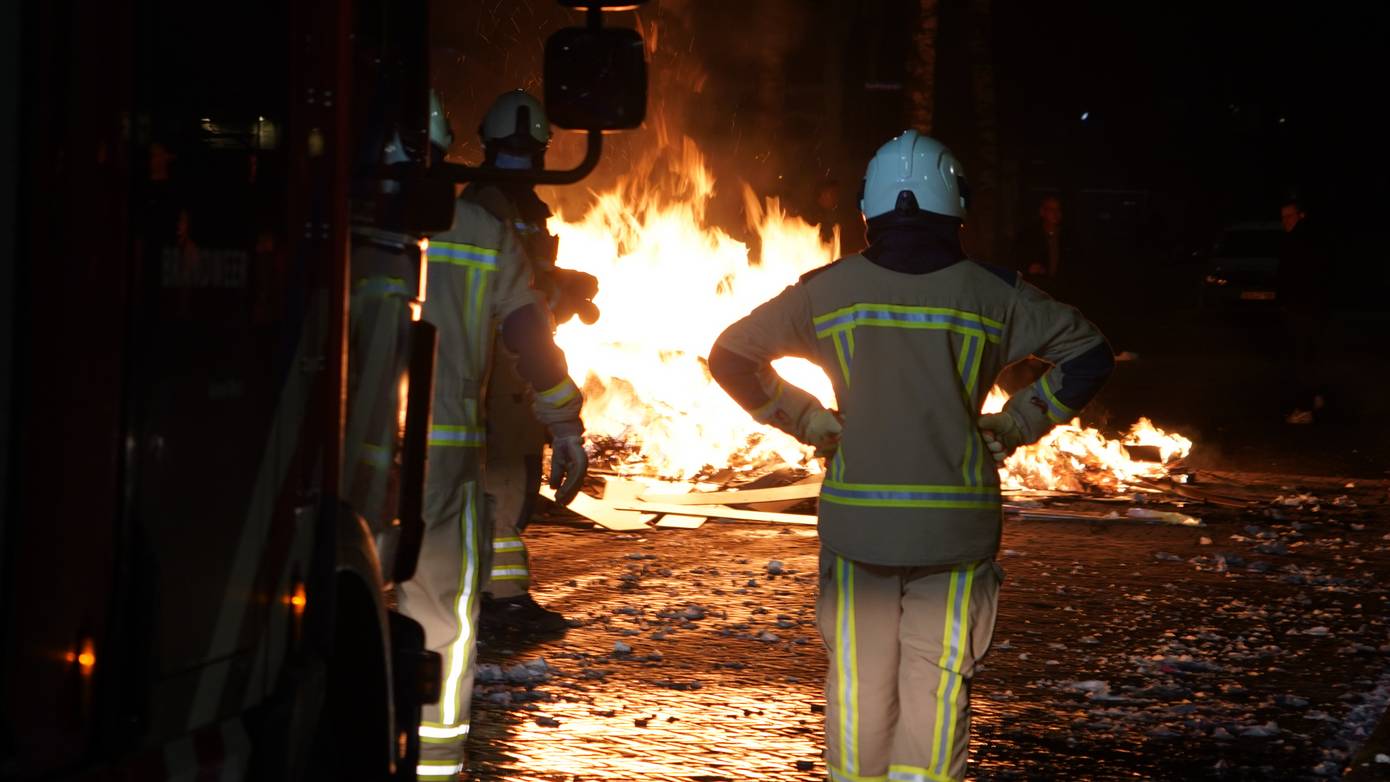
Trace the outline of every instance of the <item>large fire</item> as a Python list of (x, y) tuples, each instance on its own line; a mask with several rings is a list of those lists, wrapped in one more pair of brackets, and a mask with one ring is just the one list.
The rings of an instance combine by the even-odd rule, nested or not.
[[(786, 213), (776, 199), (759, 200), (745, 185), (743, 194), (744, 214), (758, 251), (708, 221), (715, 182), (695, 144), (686, 138), (678, 154), (652, 155), (613, 189), (597, 194), (595, 203), (576, 221), (553, 217), (549, 228), (560, 237), (558, 265), (594, 274), (601, 281), (597, 300), (603, 316), (593, 326), (571, 322), (560, 327), (556, 339), (567, 354), (572, 375), (586, 391), (584, 418), (590, 435), (622, 442), (632, 450), (624, 472), (688, 480), (715, 465), (747, 472), (786, 464), (821, 471), (810, 450), (782, 432), (758, 425), (712, 382), (705, 364), (706, 353), (720, 331), (806, 272), (836, 259), (839, 241), (822, 242), (818, 228)], [(1005, 487), (1080, 491), (1087, 485), (1110, 488), (1165, 473), (1164, 463), (1186, 455), (1192, 443), (1140, 421), (1123, 443), (1159, 446), (1163, 462), (1132, 461), (1122, 443), (1073, 423), (1060, 427), (1040, 443), (1015, 455), (1006, 463)], [(827, 407), (835, 404), (830, 382), (819, 368), (801, 359), (783, 359), (774, 366), (784, 378), (816, 395)], [(1003, 403), (993, 395), (986, 409)]]

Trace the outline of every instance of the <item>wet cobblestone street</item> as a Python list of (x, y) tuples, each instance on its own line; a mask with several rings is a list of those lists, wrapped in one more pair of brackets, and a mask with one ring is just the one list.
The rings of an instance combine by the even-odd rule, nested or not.
[[(1117, 522), (1006, 521), (1000, 561), (1007, 571), (993, 649), (974, 683), (973, 779), (1313, 779), (1334, 777), (1390, 699), (1390, 642), (1386, 622), (1390, 545), (1386, 482), (1224, 474), (1223, 487), (1261, 501), (1251, 511), (1192, 505), (1183, 510), (1205, 520), (1202, 528)], [(474, 704), (469, 773), (476, 780), (823, 780), (821, 749), (824, 649), (814, 623), (817, 541), (809, 527), (711, 522), (697, 530), (655, 529), (639, 535), (602, 532), (571, 523), (539, 523), (527, 531), (538, 600), (581, 622), (562, 638), (533, 644), (488, 638)], [(1067, 508), (1103, 509), (1100, 504), (1070, 503)]]

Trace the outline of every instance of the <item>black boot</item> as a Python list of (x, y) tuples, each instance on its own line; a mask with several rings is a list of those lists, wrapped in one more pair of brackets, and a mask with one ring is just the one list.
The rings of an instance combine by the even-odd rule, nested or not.
[(563, 633), (570, 626), (563, 615), (539, 605), (530, 594), (526, 593), (517, 597), (499, 598), (484, 596), (481, 608), (481, 622), (493, 631), (509, 631), (535, 635)]

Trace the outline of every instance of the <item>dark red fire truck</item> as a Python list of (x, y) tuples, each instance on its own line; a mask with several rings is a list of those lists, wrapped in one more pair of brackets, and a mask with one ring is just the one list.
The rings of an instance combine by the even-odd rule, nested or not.
[[(8, 131), (1, 138), (0, 265), (0, 598), (4, 639), (0, 669), (0, 779), (162, 780), (413, 779), (419, 706), (437, 690), (437, 658), (424, 650), (419, 625), (387, 609), (381, 586), (414, 570), (432, 353), (412, 355), (409, 408), (400, 455), (400, 556), (384, 563), (359, 516), (340, 499), (340, 458), (346, 391), (347, 258), (354, 219), (421, 236), (446, 226), (455, 182), (485, 175), (458, 165), (380, 164), (380, 143), (394, 132), (423, 151), (428, 117), (429, 0), (297, 0), (207, 4), (158, 0), (34, 0), (0, 9), (0, 94)], [(556, 33), (547, 48), (547, 99), (556, 125), (590, 130), (589, 154), (580, 170), (539, 173), (538, 181), (575, 181), (598, 159), (600, 131), (638, 125), (646, 92), (640, 40), (631, 29), (602, 28), (600, 0), (577, 1), (589, 24)], [(416, 345), (432, 345), (429, 324), (417, 324)], [(374, 187), (384, 177), (404, 186)]]

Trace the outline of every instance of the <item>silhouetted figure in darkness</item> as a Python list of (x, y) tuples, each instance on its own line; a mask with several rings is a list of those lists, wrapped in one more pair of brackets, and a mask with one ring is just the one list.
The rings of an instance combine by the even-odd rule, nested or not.
[(1008, 261), (1025, 274), (1025, 279), (1060, 300), (1069, 301), (1073, 286), (1069, 284), (1080, 272), (1081, 257), (1070, 231), (1063, 227), (1063, 207), (1057, 195), (1045, 195), (1039, 205), (1038, 220), (1019, 232), (1013, 243), (1013, 252)]
[(1296, 199), (1290, 199), (1281, 206), (1280, 219), (1285, 232), (1280, 252), (1278, 298), (1282, 302), (1288, 339), (1289, 374), (1298, 394), (1291, 402), (1292, 410), (1285, 419), (1292, 424), (1308, 424), (1324, 413), (1326, 405), (1325, 362), (1327, 351), (1324, 344), (1331, 296), (1330, 285), (1332, 272), (1325, 245), (1314, 224), (1306, 223), (1306, 214)]

